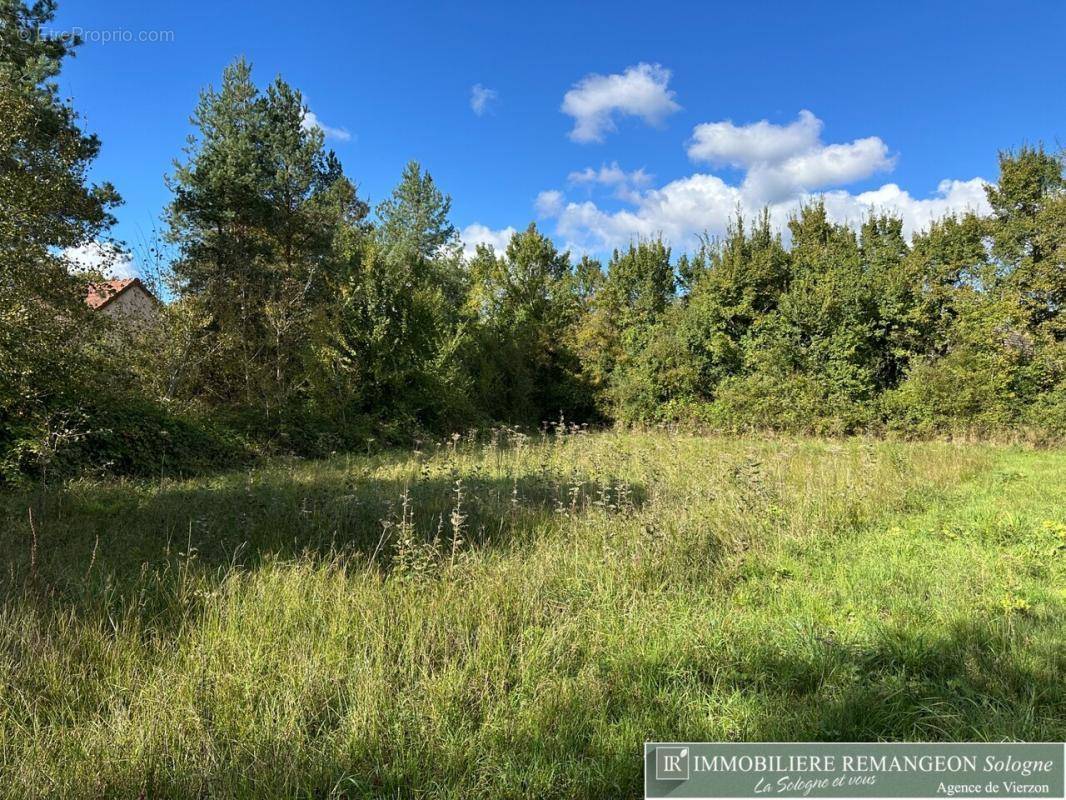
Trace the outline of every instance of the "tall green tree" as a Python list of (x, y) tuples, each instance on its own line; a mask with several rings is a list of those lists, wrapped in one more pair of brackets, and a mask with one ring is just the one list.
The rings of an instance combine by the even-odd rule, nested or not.
[(196, 367), (196, 377), (190, 382), (204, 400), (221, 405), (252, 405), (259, 394), (262, 345), (266, 337), (264, 308), (269, 286), (264, 264), (271, 256), (266, 232), (270, 217), (267, 195), (267, 160), (262, 146), (265, 132), (265, 110), (263, 101), (251, 78), (251, 66), (242, 59), (225, 68), (220, 89), (208, 88), (202, 94), (191, 121), (199, 133), (189, 137), (185, 162), (177, 162), (169, 184), (174, 196), (168, 210), (169, 240), (179, 248), (173, 271), (177, 294), (194, 313), (190, 321), (195, 327), (189, 362)]
[(914, 287), (904, 270), (909, 249), (903, 233), (902, 220), (885, 214), (874, 214), (863, 223), (859, 236), (860, 254), (876, 307), (874, 344), (878, 352), (874, 378), (879, 389), (897, 385), (907, 365), (907, 322), (916, 300)]
[[(549, 419), (587, 417), (593, 409), (588, 389), (580, 375), (580, 366), (575, 347), (575, 329), (582, 303), (580, 285), (567, 252), (561, 252), (532, 222), (526, 230), (515, 234), (501, 257), (489, 247), (481, 246), (469, 266), (472, 285), (467, 309), (477, 321), (481, 354), (474, 367), (478, 396), (490, 417), (536, 424)], [(590, 263), (582, 269), (583, 280), (596, 282)]]
[(169, 182), (175, 196), (169, 208), (169, 237), (179, 250), (172, 272), (180, 299), (189, 309), (192, 326), (190, 363), (198, 374), (193, 383), (200, 398), (216, 405), (265, 411), (268, 419), (275, 419), (312, 389), (309, 382), (317, 345), (323, 343), (339, 258), (338, 247), (346, 232), (358, 227), (368, 211), (332, 153), (325, 150), (322, 130), (306, 124), (307, 110), (300, 94), (279, 78), (262, 94), (253, 83), (250, 64), (240, 59), (225, 70), (220, 88), (204, 90), (192, 120), (197, 130)]
[(76, 111), (59, 97), (56, 79), (65, 58), (73, 54), (79, 42), (71, 38), (41, 38), (40, 33), (53, 19), (56, 3), (44, 0), (29, 5), (21, 0), (0, 0), (0, 165), (0, 282), (5, 300), (0, 306), (0, 470), (11, 477), (30, 461), (47, 458), (64, 435), (75, 432), (90, 394), (86, 384), (97, 375), (92, 362), (92, 320), (84, 308), (85, 276), (73, 275), (63, 251), (91, 244), (104, 235), (114, 220), (109, 212), (120, 200), (110, 183), (91, 184), (87, 174), (100, 149), (99, 139), (81, 129)]
[(1025, 147), (1016, 153), (1001, 153), (999, 182), (986, 188), (993, 215), (983, 220), (972, 215), (940, 221), (916, 238), (904, 266), (904, 278), (915, 301), (903, 328), (907, 336), (908, 366), (905, 379), (884, 397), (890, 423), (922, 434), (968, 427), (979, 431), (1000, 430), (1027, 421), (1049, 430), (1066, 430), (1066, 350), (1056, 335), (1066, 278), (1060, 247), (1062, 229), (1052, 222), (1063, 196), (1062, 163), (1039, 147)]
[(868, 400), (876, 390), (879, 353), (876, 300), (855, 234), (851, 228), (829, 221), (824, 204), (819, 202), (804, 208), (790, 222), (792, 237), (791, 257), (793, 274), (787, 291), (782, 296), (778, 310), (790, 328), (790, 338), (803, 349), (796, 357), (810, 375), (817, 376), (834, 402), (853, 402)]
[(458, 234), (450, 220), (451, 198), (440, 190), (429, 173), (424, 171), (417, 162), (412, 161), (405, 166), (401, 179), (389, 198), (379, 204), (376, 212), (386, 257), (395, 260), (407, 260), (418, 267), (436, 259), (442, 251), (457, 244)]
[(649, 345), (665, 312), (675, 297), (676, 281), (670, 249), (661, 238), (633, 242), (624, 250), (615, 250), (607, 266), (606, 280), (597, 298), (593, 315), (589, 321), (600, 330), (601, 348), (587, 367), (599, 384), (606, 375), (611, 387), (607, 400), (609, 408), (647, 408), (657, 403), (662, 393), (647, 380), (656, 372), (658, 360), (648, 360)]
[(728, 376), (739, 373), (743, 367), (745, 343), (757, 323), (776, 309), (789, 284), (791, 262), (779, 233), (773, 231), (768, 211), (764, 211), (749, 227), (739, 215), (728, 227), (724, 239), (713, 247), (704, 246), (697, 255), (694, 282), (677, 321), (681, 344), (691, 365), (692, 379), (691, 391), (704, 400), (712, 399), (718, 384)]
[(635, 348), (628, 382), (618, 388), (630, 387), (618, 409), (627, 418), (670, 419), (681, 408), (711, 402), (720, 383), (743, 369), (745, 340), (755, 323), (774, 310), (789, 281), (789, 255), (771, 226), (768, 212), (763, 212), (750, 227), (739, 214), (730, 224), (722, 241), (705, 239), (695, 254), (678, 259), (677, 272), (685, 293), (671, 303), (643, 347)]
[(461, 314), (466, 297), (466, 274), (462, 265), (454, 227), (449, 220), (450, 200), (417, 164), (410, 163), (388, 200), (377, 208), (380, 225), (356, 247), (349, 247), (335, 295), (339, 301), (330, 331), (329, 370), (335, 387), (333, 403), (347, 416), (371, 420), (409, 431), (419, 428), (438, 430), (471, 424), (476, 416), (468, 401), (468, 382), (463, 363), (470, 339)]
[(1001, 278), (1021, 299), (1030, 314), (1033, 330), (1049, 324), (1060, 340), (1066, 332), (1059, 320), (1066, 297), (1066, 261), (1062, 258), (1066, 245), (1066, 181), (1062, 156), (1047, 153), (1043, 147), (1026, 146), (1015, 152), (1002, 152), (999, 159), (1000, 175), (997, 184), (987, 186), (986, 193), (993, 212), (990, 222), (993, 255), (997, 261)]

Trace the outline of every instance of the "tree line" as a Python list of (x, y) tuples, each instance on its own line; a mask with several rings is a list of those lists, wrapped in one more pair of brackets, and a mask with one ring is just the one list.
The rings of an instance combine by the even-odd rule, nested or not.
[(677, 257), (662, 239), (635, 241), (603, 261), (562, 251), (532, 223), (501, 252), (484, 245), (466, 259), (450, 216), (450, 199), (419, 164), (409, 163), (390, 197), (371, 210), (307, 116), (302, 94), (279, 78), (261, 90), (243, 59), (226, 68), (218, 87), (204, 90), (192, 115), (194, 133), (167, 179), (173, 197), (165, 213), (160, 284), (169, 301), (150, 322), (122, 329), (84, 305), (85, 284), (103, 276), (72, 269), (67, 251), (106, 238), (119, 197), (112, 186), (87, 179), (101, 143), (82, 129), (73, 106), (59, 97), (54, 78), (78, 42), (37, 37), (54, 12), (54, 2), (0, 1), (0, 282), (0, 471), (6, 480), (59, 468), (100, 468), (138, 472), (226, 463), (262, 449), (318, 453), (502, 423), (537, 426), (549, 420), (639, 424), (683, 423), (724, 431), (768, 430), (811, 433), (992, 434), (1021, 430), (1051, 439), (1066, 434), (1066, 330), (1061, 315), (1066, 287), (1066, 186), (1063, 157), (1033, 145), (999, 154), (1000, 180), (987, 188), (991, 216), (949, 215), (908, 240), (898, 216), (873, 213), (858, 230), (832, 221), (818, 200), (796, 210), (784, 237), (765, 212), (752, 220), (737, 216), (725, 234)]

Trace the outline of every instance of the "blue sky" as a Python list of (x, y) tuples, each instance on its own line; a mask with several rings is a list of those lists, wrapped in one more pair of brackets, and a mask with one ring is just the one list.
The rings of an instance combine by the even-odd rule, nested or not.
[[(93, 175), (113, 182), (126, 200), (115, 235), (133, 245), (151, 230), (169, 196), (162, 179), (183, 146), (198, 93), (238, 55), (249, 57), (261, 85), (279, 73), (302, 91), (317, 121), (338, 133), (327, 138), (365, 197), (374, 203), (385, 197), (408, 159), (421, 161), (453, 199), (453, 222), (472, 240), (501, 241), (508, 226), (522, 228), (532, 220), (574, 250), (602, 251), (636, 236), (660, 232), (683, 248), (702, 230), (719, 233), (731, 209), (770, 206), (778, 222), (803, 198), (824, 194), (835, 217), (855, 221), (872, 206), (900, 211), (912, 229), (943, 212), (981, 205), (978, 178), (995, 179), (997, 149), (1042, 140), (1054, 147), (1064, 133), (1066, 3), (916, 3), (456, 3), (207, 2), (61, 1), (56, 30), (83, 29), (88, 41), (61, 75), (61, 85), (104, 145)], [(138, 41), (161, 30), (168, 41)]]

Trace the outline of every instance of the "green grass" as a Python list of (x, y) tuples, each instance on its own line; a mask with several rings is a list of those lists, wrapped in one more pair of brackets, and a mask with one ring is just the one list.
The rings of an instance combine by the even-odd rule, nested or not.
[(84, 482), (3, 497), (0, 654), (0, 794), (12, 797), (420, 797), (487, 798), (640, 796), (643, 740), (1066, 739), (1066, 453), (967, 444), (701, 438), (662, 434), (568, 434), (536, 440), (505, 433), (492, 442), (448, 441), (415, 453), (272, 463), (253, 470), (188, 481)]

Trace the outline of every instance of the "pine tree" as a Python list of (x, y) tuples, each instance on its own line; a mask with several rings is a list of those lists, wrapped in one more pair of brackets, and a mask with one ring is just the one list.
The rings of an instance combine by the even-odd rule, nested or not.
[(248, 63), (240, 59), (225, 70), (220, 89), (204, 91), (192, 120), (199, 135), (190, 139), (185, 163), (178, 163), (170, 184), (175, 196), (169, 208), (170, 238), (180, 249), (173, 269), (177, 292), (194, 320), (192, 361), (199, 373), (193, 383), (203, 399), (216, 404), (263, 409), (269, 418), (290, 406), (309, 385), (317, 344), (321, 344), (339, 270), (339, 246), (346, 235), (357, 233), (367, 210), (343, 172), (335, 155), (325, 150), (322, 131), (305, 123), (307, 111), (300, 94), (279, 78), (263, 94), (255, 87)]
[(423, 172), (419, 163), (412, 161), (404, 169), (401, 180), (388, 199), (379, 204), (376, 212), (380, 222), (380, 237), (384, 245), (386, 256), (393, 260), (406, 260), (416, 267), (421, 267), (433, 260), (444, 250), (457, 244), (458, 235), (450, 220), (451, 198), (440, 191), (429, 172)]

